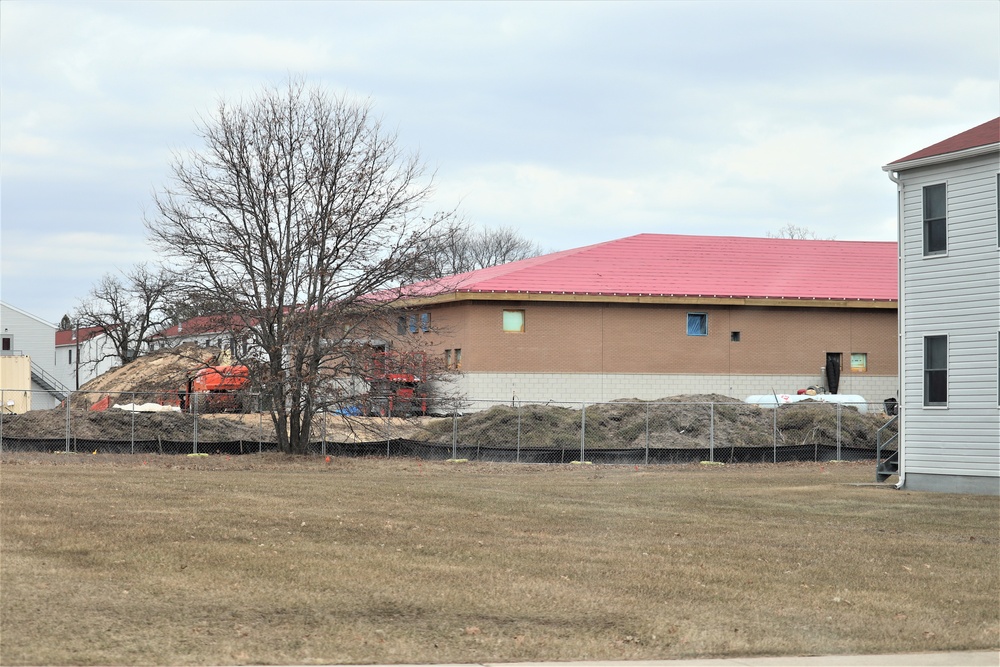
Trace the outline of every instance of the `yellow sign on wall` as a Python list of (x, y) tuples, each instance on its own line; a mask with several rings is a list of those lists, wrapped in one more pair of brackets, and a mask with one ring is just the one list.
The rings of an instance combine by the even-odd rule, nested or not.
[(851, 373), (863, 373), (867, 372), (867, 353), (851, 353)]

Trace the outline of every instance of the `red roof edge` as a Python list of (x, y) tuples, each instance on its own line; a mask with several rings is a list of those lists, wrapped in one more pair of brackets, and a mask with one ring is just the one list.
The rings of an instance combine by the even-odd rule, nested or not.
[[(63, 346), (77, 344), (74, 336), (78, 331), (74, 329), (58, 330), (55, 333), (55, 346)], [(79, 336), (79, 342), (84, 342), (92, 338), (104, 333), (104, 328), (100, 326), (83, 327), (78, 330)]]
[(889, 163), (891, 165), (914, 160), (948, 154), (977, 147), (1000, 143), (1000, 117), (989, 121), (899, 159)]

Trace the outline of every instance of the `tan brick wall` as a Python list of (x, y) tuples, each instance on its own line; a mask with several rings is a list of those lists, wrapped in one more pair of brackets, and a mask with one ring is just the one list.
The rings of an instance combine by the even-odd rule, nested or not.
[[(621, 303), (486, 302), (482, 301), (434, 305), (421, 310), (432, 312), (433, 333), (417, 335), (432, 353), (441, 354), (446, 349), (462, 349), (462, 370), (473, 373), (703, 374), (733, 376), (783, 375), (819, 378), (828, 351), (843, 353), (843, 383), (849, 382), (851, 353), (867, 353), (868, 368), (866, 376), (897, 376), (896, 309), (649, 305)], [(523, 333), (502, 332), (503, 310), (525, 310), (525, 329)], [(687, 336), (686, 321), (689, 311), (708, 314), (708, 336)], [(730, 342), (731, 331), (740, 331), (741, 342)]]

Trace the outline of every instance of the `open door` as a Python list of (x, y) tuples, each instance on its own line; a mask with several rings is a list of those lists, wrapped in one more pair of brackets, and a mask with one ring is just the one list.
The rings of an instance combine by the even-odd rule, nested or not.
[(826, 376), (828, 393), (837, 394), (839, 389), (839, 382), (841, 373), (842, 353), (836, 353), (826, 352)]

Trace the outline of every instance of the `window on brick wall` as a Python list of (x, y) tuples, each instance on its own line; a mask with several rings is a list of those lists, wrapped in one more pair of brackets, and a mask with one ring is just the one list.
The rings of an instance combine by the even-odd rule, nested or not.
[(406, 316), (399, 316), (397, 319), (397, 334), (406, 334)]
[(408, 318), (408, 326), (410, 333), (417, 333), (418, 329), (418, 318), (417, 314), (410, 314)]
[(445, 368), (451, 369), (452, 365), (452, 349), (446, 349), (444, 353), (444, 358)]
[(420, 314), (421, 330), (424, 332), (429, 332), (431, 327), (431, 315), (428, 311)]
[(687, 336), (706, 336), (708, 327), (707, 324), (707, 313), (687, 313)]
[(524, 310), (504, 310), (502, 324), (504, 332), (524, 332), (525, 328), (525, 318)]
[(731, 334), (731, 342), (740, 342), (741, 340), (741, 332), (739, 331), (732, 331)]
[(460, 369), (462, 364), (462, 349), (454, 349), (454, 369)]

